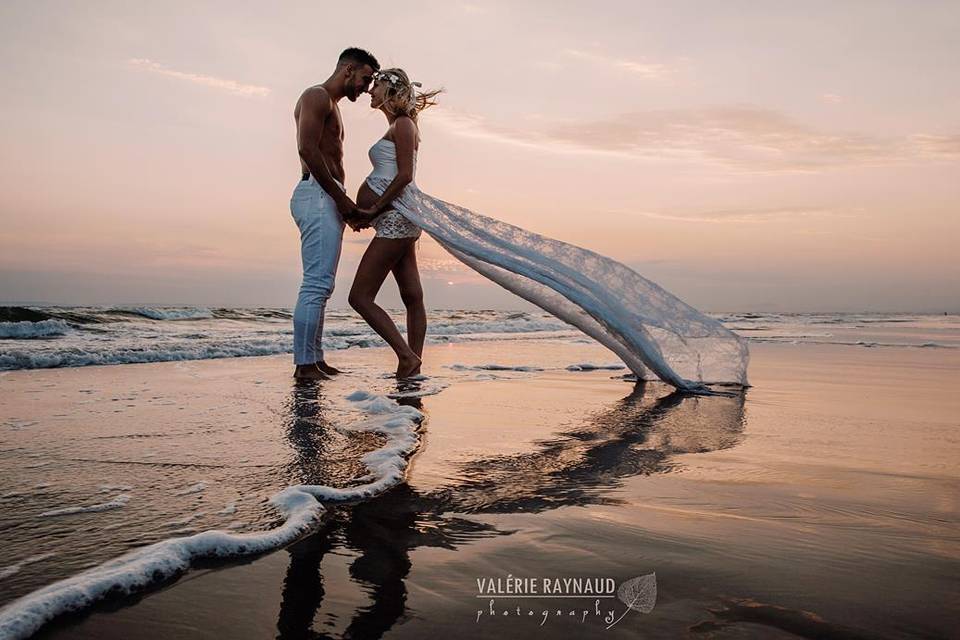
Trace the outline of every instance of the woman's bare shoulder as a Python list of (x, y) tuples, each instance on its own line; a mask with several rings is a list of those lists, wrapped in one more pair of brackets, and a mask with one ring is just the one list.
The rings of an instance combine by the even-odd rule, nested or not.
[(407, 141), (411, 141), (416, 145), (419, 141), (420, 137), (419, 133), (419, 129), (415, 121), (411, 118), (405, 115), (397, 118), (390, 128), (386, 137), (396, 144), (399, 138), (403, 138)]

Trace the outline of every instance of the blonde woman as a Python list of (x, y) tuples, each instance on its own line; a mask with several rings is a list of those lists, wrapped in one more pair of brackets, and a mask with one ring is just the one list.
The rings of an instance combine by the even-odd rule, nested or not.
[[(387, 118), (388, 128), (384, 136), (371, 147), (369, 154), (374, 170), (358, 191), (356, 212), (346, 220), (355, 229), (372, 226), (377, 232), (363, 255), (349, 295), (349, 303), (388, 344), (398, 357), (397, 378), (403, 378), (419, 374), (426, 331), (426, 315), (416, 256), (416, 242), (422, 231), (391, 206), (394, 199), (414, 183), (419, 136), (417, 117), (420, 111), (434, 104), (433, 98), (438, 92), (417, 93), (418, 83), (412, 83), (402, 69), (387, 69), (376, 74), (370, 91), (372, 108), (380, 110)], [(405, 341), (390, 316), (374, 301), (385, 279), (390, 272), (394, 274), (406, 312), (407, 337)], [(370, 183), (385, 185), (378, 193), (371, 188)]]
[[(349, 301), (396, 352), (398, 359), (397, 377), (415, 375), (420, 368), (426, 323), (414, 244), (422, 229), (462, 263), (508, 290), (583, 331), (616, 354), (640, 380), (656, 377), (685, 392), (711, 394), (710, 383), (747, 385), (748, 350), (746, 340), (727, 329), (719, 320), (701, 313), (621, 263), (578, 246), (555, 240), (422, 193), (414, 181), (419, 143), (418, 113), (432, 104), (436, 92), (420, 93), (402, 70), (390, 69), (378, 72), (371, 90), (371, 106), (383, 112), (389, 124), (386, 134), (369, 149), (374, 169), (357, 195), (358, 212), (347, 221), (356, 229), (370, 224), (378, 233), (363, 256)], [(393, 271), (407, 310), (408, 337), (405, 341), (387, 314), (373, 302), (387, 274)]]

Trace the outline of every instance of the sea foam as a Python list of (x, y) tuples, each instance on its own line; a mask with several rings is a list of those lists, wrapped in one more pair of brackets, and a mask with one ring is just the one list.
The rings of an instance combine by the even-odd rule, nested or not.
[(129, 494), (121, 494), (112, 500), (107, 502), (84, 506), (79, 506), (67, 507), (46, 511), (39, 514), (40, 517), (51, 517), (87, 513), (99, 512), (122, 508), (129, 502), (130, 498)]
[(269, 502), (285, 520), (282, 525), (264, 532), (238, 533), (225, 530), (209, 530), (184, 537), (168, 539), (133, 551), (72, 577), (59, 581), (20, 598), (0, 609), (0, 638), (11, 640), (29, 637), (55, 618), (67, 613), (80, 611), (109, 596), (129, 594), (174, 578), (189, 570), (194, 561), (203, 558), (224, 558), (256, 555), (277, 549), (295, 540), (313, 528), (324, 512), (320, 501), (360, 500), (379, 494), (403, 480), (408, 458), (419, 444), (418, 427), (424, 416), (418, 409), (400, 404), (390, 398), (356, 390), (347, 397), (364, 416), (347, 429), (377, 433), (387, 438), (382, 447), (363, 456), (368, 472), (361, 480), (363, 484), (342, 488), (314, 485), (297, 485), (286, 488), (272, 496)]
[(566, 366), (566, 370), (571, 371), (583, 371), (606, 370), (622, 370), (626, 368), (623, 364), (616, 363), (608, 364), (579, 363)]
[(0, 322), (0, 339), (25, 339), (46, 337), (64, 335), (71, 330), (69, 324), (65, 320), (51, 319), (35, 322), (28, 321), (6, 322)]
[(209, 309), (196, 307), (170, 308), (146, 307), (118, 307), (114, 311), (122, 313), (128, 313), (155, 320), (185, 320), (208, 319), (213, 317), (213, 313)]
[(456, 363), (447, 366), (454, 371), (508, 371), (531, 372), (539, 372), (545, 370), (541, 367), (530, 365), (502, 365), (493, 363), (478, 365), (467, 365)]

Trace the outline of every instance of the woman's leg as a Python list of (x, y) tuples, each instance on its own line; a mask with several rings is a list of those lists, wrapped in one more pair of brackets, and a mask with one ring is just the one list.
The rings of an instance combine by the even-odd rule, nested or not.
[(416, 354), (422, 358), (426, 329), (426, 314), (423, 299), (423, 294), (416, 257), (416, 245), (414, 241), (393, 268), (393, 273), (398, 286), (401, 298), (406, 309), (407, 339), (408, 345)]
[(396, 239), (374, 238), (368, 246), (362, 258), (349, 295), (349, 303), (388, 344), (395, 352), (398, 358), (397, 377), (406, 377), (410, 375), (420, 366), (420, 358), (405, 341), (388, 314), (375, 303), (375, 299), (387, 275), (412, 245), (414, 239)]

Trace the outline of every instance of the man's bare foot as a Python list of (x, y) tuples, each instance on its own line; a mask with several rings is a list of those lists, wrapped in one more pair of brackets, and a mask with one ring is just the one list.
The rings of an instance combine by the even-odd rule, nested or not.
[(412, 354), (408, 357), (399, 359), (398, 367), (396, 373), (396, 377), (399, 379), (407, 378), (418, 373), (419, 373), (422, 364), (422, 360), (414, 354)]
[(336, 375), (343, 372), (342, 371), (328, 364), (324, 361), (320, 361), (316, 363), (317, 367), (326, 374), (331, 375)]
[(329, 380), (330, 378), (325, 372), (318, 367), (317, 363), (307, 365), (297, 365), (294, 374), (294, 378), (298, 379), (317, 380)]

